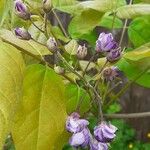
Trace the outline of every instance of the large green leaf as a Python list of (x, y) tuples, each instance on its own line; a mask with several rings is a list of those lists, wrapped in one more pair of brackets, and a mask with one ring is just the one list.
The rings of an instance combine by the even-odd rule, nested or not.
[(139, 76), (143, 70), (148, 69), (136, 82), (137, 83), (145, 87), (150, 87), (150, 56), (150, 43), (147, 43), (147, 44), (125, 54), (124, 55), (123, 57), (117, 64), (120, 70), (124, 72), (127, 77), (131, 80), (135, 80), (135, 78)]
[(16, 149), (17, 150), (50, 150), (48, 149), (55, 150), (62, 149), (62, 144), (65, 144), (61, 142), (65, 139), (64, 134), (64, 128), (66, 116), (66, 100), (64, 96), (64, 89), (65, 91), (64, 85), (60, 77), (51, 69), (47, 67), (40, 65), (32, 65), (27, 68), (24, 80), (24, 84), (23, 89), (24, 94), (22, 103), (22, 107), (18, 112), (14, 124), (12, 133)]
[(128, 30), (128, 34), (131, 41), (133, 43), (135, 47), (141, 46), (141, 45), (146, 43), (150, 41), (150, 29), (149, 31), (150, 25), (150, 16), (142, 16), (144, 17), (139, 17), (135, 19), (131, 22), (129, 27)]
[(102, 12), (112, 11), (116, 9), (116, 8), (121, 6), (126, 5), (126, 1), (124, 0), (118, 0), (120, 1), (116, 0), (88, 0), (90, 1), (81, 2), (79, 5), (83, 7), (85, 9), (89, 8)]
[(79, 38), (86, 34), (90, 33), (99, 23), (103, 14), (104, 13), (101, 13), (95, 10), (91, 9), (86, 9), (88, 10), (84, 11), (79, 15), (78, 15), (72, 19), (72, 20), (69, 26), (69, 32), (72, 38)]
[(19, 51), (14, 47), (1, 41), (0, 42), (0, 87), (0, 149), (2, 149), (2, 145), (6, 137), (9, 133), (11, 128), (12, 122), (14, 115), (19, 103), (20, 103), (22, 96), (22, 86), (23, 80), (24, 64), (23, 59)]
[[(132, 60), (133, 63), (142, 62), (143, 65), (145, 61), (146, 62), (145, 65), (147, 66), (148, 65), (147, 60), (150, 59), (150, 43), (146, 43), (148, 44), (143, 45), (140, 47), (134, 50), (129, 52), (124, 55), (124, 58), (129, 60), (131, 62)], [(149, 63), (150, 65), (150, 62)]]
[(37, 43), (32, 40), (27, 41), (19, 39), (10, 31), (8, 30), (3, 30), (5, 29), (1, 30), (0, 31), (0, 36), (4, 41), (9, 43), (14, 46), (18, 48), (18, 49), (27, 53), (29, 53), (33, 55), (44, 55), (51, 54), (47, 48), (47, 47)]
[[(104, 16), (103, 16), (100, 22), (100, 26), (105, 27), (111, 29), (112, 28), (112, 24), (113, 24), (113, 28), (122, 28), (123, 27), (123, 23), (119, 18), (115, 18), (115, 21), (113, 18), (113, 16), (110, 16), (106, 15)], [(114, 21), (114, 23), (112, 22)]]
[[(122, 6), (126, 4), (126, 1), (124, 0), (118, 0), (120, 1), (116, 0), (92, 0), (81, 2), (77, 2), (74, 0), (69, 0), (66, 2), (70, 1), (69, 3), (65, 3), (62, 5), (58, 5), (54, 7), (60, 10), (71, 14), (74, 15), (80, 14), (82, 12), (88, 9), (93, 9), (97, 11), (102, 12), (112, 11), (116, 9), (118, 7)], [(65, 1), (67, 0), (63, 0)]]
[(116, 15), (120, 18), (128, 18), (128, 19), (144, 15), (150, 15), (150, 4), (132, 4), (134, 5), (129, 5), (123, 6), (118, 8), (117, 11)]
[[(134, 81), (143, 71), (143, 69), (141, 68), (139, 68), (139, 66), (135, 64), (130, 63), (126, 60), (123, 58), (117, 63), (117, 65), (121, 71), (123, 71), (125, 75), (129, 80), (133, 80)], [(150, 88), (150, 69), (148, 70), (146, 71), (148, 72), (146, 72), (140, 77), (135, 82), (140, 85), (145, 87)]]
[(78, 105), (78, 103), (80, 103), (81, 101), (80, 112), (81, 114), (89, 110), (90, 104), (90, 99), (87, 92), (84, 89), (72, 84), (68, 84), (66, 88), (66, 93), (65, 91), (68, 100), (67, 103), (67, 112), (70, 113), (76, 110), (76, 109)]

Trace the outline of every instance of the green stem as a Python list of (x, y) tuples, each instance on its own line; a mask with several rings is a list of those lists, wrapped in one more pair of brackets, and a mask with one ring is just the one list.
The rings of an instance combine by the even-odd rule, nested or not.
[(107, 59), (106, 61), (100, 70), (98, 74), (100, 76), (98, 80), (97, 80), (95, 84), (95, 88), (96, 90), (101, 79), (101, 74), (104, 69), (106, 66), (108, 62)]
[(83, 78), (89, 66), (94, 59), (97, 54), (96, 52), (90, 59), (84, 71), (83, 72)]
[(32, 20), (33, 19), (30, 19), (31, 23), (41, 32), (44, 33), (44, 31), (37, 26)]
[(150, 67), (147, 67), (146, 69), (137, 76), (134, 78), (135, 79), (127, 83), (124, 87), (124, 88), (121, 89), (111, 100), (107, 103), (106, 107), (108, 107), (113, 101), (117, 99), (122, 95), (124, 94), (127, 89), (128, 89), (130, 85), (139, 79)]

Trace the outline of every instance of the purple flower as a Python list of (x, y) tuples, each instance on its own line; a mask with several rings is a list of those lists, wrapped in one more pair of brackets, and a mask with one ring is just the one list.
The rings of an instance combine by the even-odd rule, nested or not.
[(76, 113), (72, 113), (67, 119), (66, 123), (66, 127), (67, 131), (74, 133), (80, 132), (81, 131), (88, 126), (86, 125), (89, 125), (89, 122), (87, 120), (83, 119), (78, 119), (80, 118), (79, 114), (75, 112)]
[(84, 148), (89, 145), (90, 139), (90, 135), (91, 137), (90, 131), (86, 128), (85, 128), (80, 132), (74, 133), (70, 139), (69, 142), (71, 146), (76, 147), (80, 147)]
[(111, 66), (113, 67), (106, 67), (103, 71), (103, 77), (108, 81), (112, 81), (117, 77), (120, 75), (119, 69), (117, 67)]
[(98, 142), (96, 139), (92, 139), (91, 143), (90, 144), (90, 150), (108, 150), (108, 145), (105, 143)]
[(16, 36), (21, 39), (26, 40), (30, 40), (31, 39), (31, 35), (30, 34), (26, 29), (22, 27), (23, 28), (16, 28), (14, 31)]
[(22, 1), (23, 0), (15, 0), (15, 9), (16, 15), (25, 20), (26, 20), (30, 19), (30, 15), (29, 11), (27, 7)]
[(96, 51), (99, 52), (108, 52), (113, 49), (116, 49), (118, 46), (117, 42), (115, 42), (111, 33), (107, 34), (105, 34), (104, 32), (100, 34), (98, 40), (96, 42)]
[(107, 142), (111, 142), (116, 136), (116, 134), (115, 134), (117, 130), (117, 128), (111, 124), (109, 122), (109, 124), (105, 122), (102, 122), (100, 125), (95, 127), (94, 130), (94, 135), (96, 139), (100, 142), (107, 143)]
[(87, 53), (87, 48), (84, 44), (84, 46), (79, 45), (78, 49), (77, 50), (77, 57), (80, 59), (82, 59), (86, 57)]
[(119, 47), (118, 49), (114, 49), (109, 52), (106, 57), (109, 62), (113, 62), (121, 58), (121, 50)]

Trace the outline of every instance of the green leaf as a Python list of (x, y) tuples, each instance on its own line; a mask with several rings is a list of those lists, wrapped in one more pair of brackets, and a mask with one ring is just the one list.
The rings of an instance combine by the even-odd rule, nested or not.
[(79, 38), (86, 34), (90, 33), (99, 23), (103, 14), (95, 10), (91, 9), (86, 9), (88, 10), (84, 11), (79, 15), (78, 15), (72, 19), (72, 20), (69, 26), (69, 30), (68, 28), (70, 34), (72, 38), (77, 39), (75, 38)]
[[(101, 21), (100, 22), (100, 26), (105, 27), (111, 29), (112, 28), (113, 20), (113, 16), (104, 15), (106, 16), (102, 17)], [(116, 18), (115, 17), (113, 28), (122, 28), (123, 27), (123, 23), (120, 19)]]
[(135, 19), (131, 22), (129, 27), (128, 29), (128, 33), (130, 41), (134, 44), (135, 47), (141, 46), (141, 45), (146, 43), (150, 41), (150, 29), (149, 31), (150, 25), (150, 16), (142, 16), (144, 17), (139, 17)]
[(58, 26), (53, 26), (52, 29), (53, 32), (56, 37), (60, 40), (61, 40), (66, 43), (70, 41), (70, 39), (65, 37), (64, 35)]
[(78, 46), (79, 46), (76, 40), (72, 39), (74, 40), (71, 40), (66, 46), (65, 44), (65, 49), (67, 52), (68, 53), (71, 55), (76, 55), (77, 53)]
[(31, 53), (33, 55), (40, 55), (38, 56), (44, 55), (51, 54), (47, 48), (47, 47), (37, 43), (32, 40), (27, 41), (19, 39), (14, 35), (11, 31), (3, 29), (4, 30), (0, 30), (0, 37), (6, 42), (7, 42), (16, 47), (20, 50), (27, 53)]
[(81, 102), (81, 106), (80, 108), (81, 112), (80, 112), (81, 114), (87, 111), (88, 111), (88, 110), (90, 106), (90, 99), (87, 92), (83, 89), (73, 84), (68, 84), (66, 88), (66, 96), (68, 100), (67, 103), (67, 112), (70, 113), (76, 110), (76, 108), (78, 104), (81, 99), (84, 100)]
[(145, 68), (149, 65), (150, 67), (150, 61), (149, 63), (150, 57), (150, 43), (146, 43), (148, 44), (143, 45), (140, 47), (127, 53), (125, 53), (123, 57), (127, 60), (135, 64), (135, 63), (139, 65), (139, 67)]
[(128, 52), (123, 55), (123, 57), (117, 64), (120, 70), (124, 72), (127, 77), (131, 80), (135, 80), (135, 78), (139, 76), (145, 69), (149, 68), (137, 81), (136, 79), (136, 83), (137, 83), (145, 87), (150, 87), (150, 61), (149, 63), (150, 57), (150, 43), (148, 43), (134, 50)]
[[(125, 75), (129, 80), (133, 80), (134, 81), (143, 71), (143, 69), (142, 68), (135, 64), (133, 64), (129, 62), (124, 58), (122, 58), (117, 64), (118, 68), (122, 71), (123, 71)], [(148, 72), (146, 72), (140, 77), (135, 82), (140, 85), (145, 87), (150, 88), (150, 69), (148, 70), (146, 71)]]
[(116, 0), (93, 0), (95, 1), (90, 0), (89, 1), (81, 2), (80, 5), (85, 9), (90, 9), (88, 8), (92, 9), (102, 12), (112, 11), (121, 6), (122, 6), (126, 5), (126, 1), (124, 0), (118, 0), (120, 1)]
[(45, 66), (39, 65), (32, 65), (27, 68), (24, 80), (23, 92), (24, 94), (22, 103), (22, 107), (20, 107), (20, 111), (18, 111), (15, 119), (12, 132), (13, 138), (15, 144), (16, 150), (50, 150), (48, 149), (56, 150), (61, 149), (64, 143), (62, 142), (66, 137), (64, 130), (65, 124), (65, 120), (67, 116), (66, 111), (66, 100), (64, 94), (65, 89), (61, 78), (51, 69)]
[(126, 18), (128, 19), (140, 16), (146, 15), (150, 15), (150, 4), (134, 4), (132, 5), (128, 5), (121, 7), (118, 8), (117, 11), (116, 15), (120, 18)]
[(0, 87), (0, 149), (2, 149), (3, 142), (4, 142), (7, 136), (10, 132), (13, 119), (17, 108), (19, 103), (20, 103), (22, 96), (22, 86), (23, 80), (24, 64), (23, 59), (20, 53), (21, 52), (18, 52), (16, 48), (12, 46), (1, 41), (0, 42)]

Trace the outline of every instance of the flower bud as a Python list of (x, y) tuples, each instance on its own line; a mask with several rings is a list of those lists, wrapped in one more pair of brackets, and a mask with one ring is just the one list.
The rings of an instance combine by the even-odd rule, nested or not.
[(31, 38), (31, 36), (29, 32), (23, 27), (21, 28), (16, 28), (14, 31), (16, 36), (20, 39), (26, 40), (30, 40)]
[(99, 142), (95, 139), (93, 139), (90, 144), (90, 150), (108, 150), (108, 145), (105, 143)]
[(54, 69), (54, 70), (57, 74), (61, 74), (60, 75), (65, 73), (65, 69), (59, 66), (55, 66)]
[(70, 139), (69, 142), (71, 146), (76, 147), (80, 147), (85, 148), (87, 145), (88, 147), (88, 145), (90, 141), (90, 131), (86, 128), (84, 129), (80, 132), (74, 133)]
[(56, 38), (50, 37), (47, 42), (47, 46), (49, 50), (53, 53), (57, 51), (57, 43), (55, 39)]
[(67, 131), (74, 133), (80, 132), (81, 131), (88, 126), (86, 125), (89, 125), (89, 122), (87, 120), (83, 119), (79, 119), (80, 117), (78, 113), (73, 113), (69, 116), (68, 117), (66, 123), (66, 127)]
[(100, 34), (98, 40), (96, 42), (96, 51), (99, 52), (108, 52), (113, 49), (116, 49), (118, 46), (119, 45), (115, 42), (113, 37), (111, 33), (107, 34), (105, 34), (104, 32)]
[(23, 0), (15, 0), (15, 11), (16, 15), (25, 20), (31, 19), (30, 18), (30, 13), (27, 7), (22, 1)]
[(47, 13), (51, 11), (52, 7), (52, 0), (43, 0), (43, 10)]
[(121, 50), (119, 47), (118, 49), (114, 49), (109, 52), (106, 57), (109, 62), (113, 62), (120, 59), (121, 57)]
[(87, 49), (84, 44), (84, 46), (79, 45), (77, 51), (77, 57), (80, 59), (82, 59), (86, 57), (87, 53)]
[(103, 71), (103, 77), (108, 81), (112, 81), (117, 77), (118, 77), (120, 73), (119, 74), (119, 69), (118, 68), (113, 66), (114, 67), (106, 67)]
[(95, 127), (94, 130), (94, 135), (97, 141), (98, 139), (99, 142), (106, 143), (111, 142), (116, 136), (116, 134), (115, 134), (117, 130), (117, 128), (111, 124), (109, 122), (109, 124), (105, 122), (102, 122), (100, 125)]

